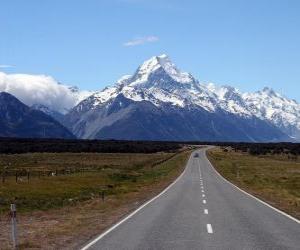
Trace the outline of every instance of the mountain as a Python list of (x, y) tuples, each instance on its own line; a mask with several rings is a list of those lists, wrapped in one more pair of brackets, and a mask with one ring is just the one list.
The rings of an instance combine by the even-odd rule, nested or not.
[(300, 141), (300, 104), (294, 100), (290, 100), (277, 93), (273, 90), (266, 87), (261, 91), (253, 93), (244, 93), (243, 97), (249, 108), (254, 115), (260, 118), (268, 121), (296, 140)]
[(39, 138), (75, 138), (75, 136), (67, 129), (58, 122), (46, 114), (40, 111), (31, 108), (20, 102), (17, 98), (12, 95), (5, 92), (0, 92), (0, 137), (6, 137)]
[(62, 123), (63, 119), (64, 119), (64, 115), (61, 113), (54, 110), (52, 110), (48, 107), (44, 105), (40, 104), (35, 104), (31, 106), (32, 109), (40, 111), (55, 119), (57, 121), (61, 123)]
[(201, 83), (190, 74), (179, 70), (166, 55), (160, 55), (152, 58), (144, 62), (133, 75), (127, 75), (123, 77), (113, 85), (95, 93), (75, 106), (64, 118), (64, 123), (77, 137), (93, 139), (130, 139), (153, 140), (193, 140), (224, 141), (291, 141), (291, 137), (271, 119), (259, 115), (250, 104), (251, 100), (230, 86), (217, 87), (211, 84), (207, 85)]

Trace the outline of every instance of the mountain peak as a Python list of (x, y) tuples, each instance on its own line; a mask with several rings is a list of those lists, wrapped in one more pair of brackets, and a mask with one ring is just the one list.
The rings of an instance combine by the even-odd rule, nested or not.
[(264, 87), (262, 91), (262, 92), (267, 94), (270, 95), (275, 96), (276, 95), (275, 91), (271, 88), (267, 87)]
[(16, 97), (9, 93), (2, 91), (4, 92), (0, 92), (0, 100), (1, 106), (7, 106), (12, 104), (13, 102), (15, 106), (15, 103), (19, 104), (20, 102)]
[(132, 79), (134, 83), (133, 85), (134, 85), (147, 82), (150, 76), (158, 72), (161, 74), (161, 70), (162, 71), (167, 75), (173, 79), (175, 81), (179, 83), (188, 83), (195, 82), (195, 79), (188, 73), (180, 71), (176, 66), (170, 59), (166, 54), (163, 54), (159, 56), (155, 56), (144, 62), (138, 69)]

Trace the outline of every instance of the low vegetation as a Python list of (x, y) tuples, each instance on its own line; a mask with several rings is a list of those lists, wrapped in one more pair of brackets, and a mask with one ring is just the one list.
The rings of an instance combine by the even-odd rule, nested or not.
[(166, 151), (175, 151), (181, 148), (181, 144), (176, 142), (166, 142), (144, 141), (134, 141), (102, 140), (82, 140), (52, 139), (32, 139), (10, 138), (0, 138), (0, 154), (15, 154), (41, 152), (56, 153), (68, 152), (77, 153), (87, 152), (94, 153), (152, 153)]
[[(7, 172), (4, 182), (0, 182), (0, 236), (1, 248), (10, 249), (10, 231), (8, 215), (9, 204), (13, 202), (17, 204), (18, 214), (18, 223), (20, 234), (21, 248), (40, 248), (47, 245), (49, 249), (72, 249), (76, 248), (96, 234), (98, 234), (110, 225), (167, 186), (183, 169), (190, 153), (189, 149), (173, 152), (161, 152), (149, 154), (119, 153), (114, 154), (106, 153), (46, 153), (6, 154), (0, 155), (0, 172)], [(16, 182), (16, 175), (7, 173), (14, 173), (19, 172)]]
[(247, 152), (248, 153), (252, 155), (284, 155), (291, 158), (297, 158), (300, 154), (300, 144), (298, 143), (219, 143), (216, 145), (223, 146), (229, 146), (235, 151)]
[(254, 155), (248, 150), (237, 150), (237, 148), (233, 149), (233, 147), (214, 148), (208, 152), (208, 157), (216, 168), (224, 177), (243, 189), (266, 201), (276, 207), (300, 219), (300, 159), (290, 152), (290, 153), (279, 151), (281, 153), (274, 153), (274, 147), (263, 154)]

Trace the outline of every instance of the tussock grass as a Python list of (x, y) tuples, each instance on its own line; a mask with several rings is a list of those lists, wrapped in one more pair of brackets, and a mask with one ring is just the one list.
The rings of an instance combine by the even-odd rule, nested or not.
[(291, 159), (284, 155), (275, 155), (253, 156), (246, 153), (230, 151), (226, 152), (220, 148), (215, 148), (207, 152), (209, 158), (215, 167), (224, 177), (243, 189), (253, 194), (274, 206), (300, 219), (300, 160)]
[[(82, 163), (91, 170), (63, 176), (44, 177), (40, 179), (35, 175), (28, 184), (26, 181), (16, 184), (14, 178), (10, 177), (8, 181), (0, 185), (1, 196), (11, 200), (17, 195), (18, 221), (19, 237), (22, 249), (78, 249), (90, 239), (97, 235), (124, 216), (158, 193), (173, 181), (183, 170), (191, 151), (183, 151), (176, 154), (168, 153), (142, 154), (35, 154), (14, 155), (14, 163), (10, 166), (21, 168), (27, 167), (31, 169), (38, 167), (50, 169), (63, 168), (66, 164), (82, 166)], [(10, 222), (6, 216), (9, 207), (8, 203), (1, 205), (2, 216), (0, 212), (0, 235), (1, 249), (9, 249), (11, 245), (10, 238)], [(99, 194), (103, 189), (106, 193), (104, 202)], [(37, 163), (32, 167), (31, 163)], [(11, 157), (1, 155), (0, 157)]]
[[(28, 183), (26, 175), (19, 177), (17, 184), (14, 175), (7, 177), (4, 183), (0, 183), (0, 212), (8, 209), (10, 202), (16, 202), (19, 211), (45, 210), (74, 204), (74, 203), (98, 197), (104, 192), (106, 196), (120, 193), (129, 192), (139, 183), (151, 178), (156, 174), (161, 175), (160, 171), (153, 171), (152, 166), (175, 154), (169, 153), (141, 154), (124, 154), (80, 153), (76, 154), (72, 153), (34, 153), (32, 154), (8, 155), (0, 155), (0, 167), (8, 166), (5, 171), (30, 171), (31, 175)], [(38, 176), (36, 172), (51, 171), (55, 172), (62, 169), (71, 170), (70, 174), (63, 174), (56, 176)], [(7, 165), (8, 161), (11, 164)]]

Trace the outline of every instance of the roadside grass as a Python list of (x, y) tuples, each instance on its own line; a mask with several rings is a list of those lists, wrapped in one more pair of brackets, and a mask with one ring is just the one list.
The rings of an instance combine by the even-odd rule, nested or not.
[(247, 153), (231, 151), (226, 152), (220, 148), (214, 148), (207, 152), (208, 157), (220, 174), (230, 181), (246, 191), (253, 194), (257, 197), (299, 219), (300, 217), (300, 160), (298, 159), (290, 158), (284, 155), (275, 155), (253, 156)]
[[(11, 166), (21, 168), (27, 167), (31, 169), (42, 166), (53, 170), (69, 164), (81, 166), (83, 164), (91, 170), (68, 175), (44, 177), (40, 179), (35, 175), (27, 184), (27, 181), (16, 183), (13, 177), (9, 177), (4, 184), (0, 184), (0, 196), (2, 200), (0, 218), (0, 235), (1, 249), (10, 249), (10, 225), (7, 216), (9, 201), (17, 197), (16, 201), (18, 210), (18, 223), (20, 238), (20, 249), (38, 249), (47, 247), (47, 249), (77, 249), (84, 243), (101, 232), (160, 191), (173, 181), (183, 170), (191, 151), (183, 151), (176, 153), (134, 154), (69, 154), (28, 154), (3, 157), (12, 157), (14, 161)], [(102, 191), (106, 192), (104, 202), (102, 198)], [(28, 162), (37, 162), (35, 166), (31, 166)], [(6, 198), (5, 205), (2, 203)]]
[[(19, 211), (45, 210), (74, 204), (75, 202), (87, 200), (95, 197), (99, 197), (104, 192), (105, 196), (125, 192), (131, 191), (135, 182), (143, 180), (150, 171), (152, 165), (169, 157), (175, 155), (171, 153), (139, 154), (101, 154), (97, 153), (93, 154), (84, 153), (80, 154), (64, 153), (57, 154), (47, 153), (36, 153), (32, 154), (8, 155), (0, 155), (0, 167), (2, 164), (2, 169), (8, 161), (11, 165), (5, 170), (13, 173), (16, 171), (30, 171), (31, 174), (28, 182), (26, 174), (18, 178), (17, 184), (14, 175), (5, 178), (5, 183), (0, 183), (0, 211), (6, 211), (11, 202), (16, 202)], [(38, 176), (37, 172), (49, 171), (55, 174), (58, 170), (73, 170), (68, 174), (55, 176), (47, 175)]]

